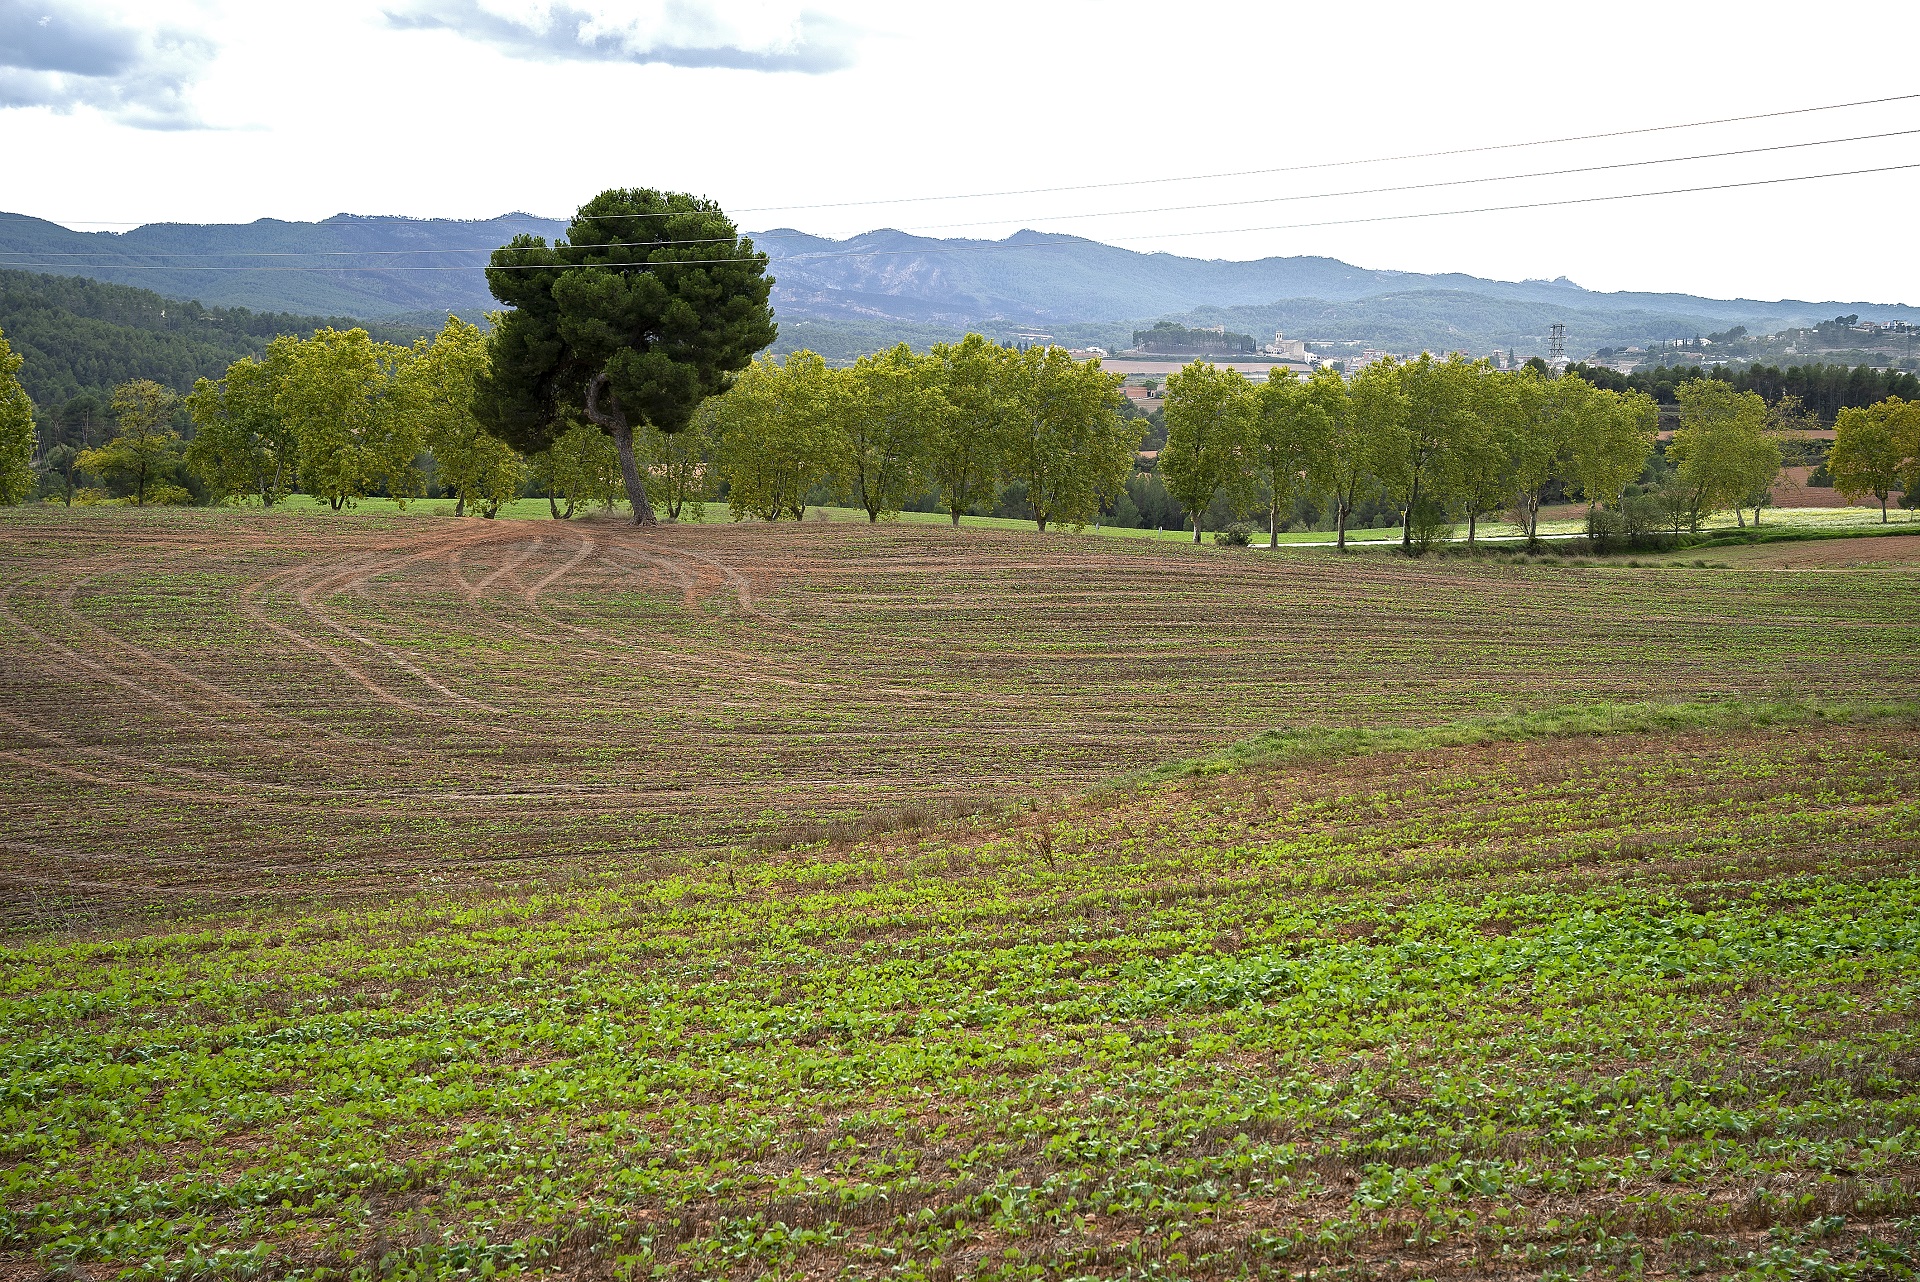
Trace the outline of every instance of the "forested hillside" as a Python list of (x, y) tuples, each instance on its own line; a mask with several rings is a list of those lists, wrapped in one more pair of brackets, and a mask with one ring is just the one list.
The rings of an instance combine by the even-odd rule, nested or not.
[(149, 288), (169, 297), (197, 298), (211, 305), (383, 318), (428, 311), (438, 314), (495, 306), (481, 272), (490, 252), (523, 231), (553, 238), (564, 224), (520, 214), (484, 220), (419, 219), (338, 215), (312, 224), (263, 219), (247, 224), (151, 224), (120, 233), (75, 231), (40, 218), (0, 214), (0, 259), (12, 266)]
[[(199, 303), (166, 298), (148, 290), (75, 277), (0, 271), (0, 329), (25, 360), (18, 377), (43, 413), (87, 392), (104, 396), (116, 383), (146, 377), (185, 393), (197, 377), (219, 378), (238, 357), (263, 351), (270, 338), (283, 333), (308, 333), (323, 326), (346, 328), (363, 324), (357, 319), (205, 307)], [(375, 326), (381, 336), (410, 342), (416, 333), (412, 326)]]

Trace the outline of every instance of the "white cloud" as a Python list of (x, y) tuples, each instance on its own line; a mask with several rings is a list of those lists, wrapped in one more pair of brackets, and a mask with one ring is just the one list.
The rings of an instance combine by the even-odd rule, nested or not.
[(818, 74), (842, 70), (853, 64), (855, 30), (837, 19), (809, 10), (790, 15), (751, 14), (746, 22), (730, 21), (713, 6), (682, 0), (668, 0), (650, 13), (626, 19), (566, 3), (540, 4), (507, 14), (475, 0), (416, 0), (412, 4), (385, 12), (388, 23), (400, 29), (446, 29), (520, 59), (540, 61), (593, 61)]
[(80, 107), (95, 108), (123, 124), (145, 129), (174, 130), (204, 128), (187, 94), (215, 49), (205, 36), (168, 28), (139, 26), (92, 7), (67, 0), (0, 0), (0, 108), (42, 107), (65, 113)]

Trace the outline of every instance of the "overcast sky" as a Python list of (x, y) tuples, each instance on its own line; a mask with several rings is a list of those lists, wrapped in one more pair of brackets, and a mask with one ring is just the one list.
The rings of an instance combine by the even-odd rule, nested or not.
[[(1324, 253), (1371, 268), (1571, 279), (1589, 288), (1674, 290), (1720, 296), (1920, 302), (1920, 265), (1908, 231), (1920, 169), (1651, 198), (1401, 221), (1395, 215), (1608, 196), (1920, 163), (1920, 99), (1602, 140), (1379, 164), (1354, 162), (1920, 94), (1913, 61), (1920, 7), (1898, 4), (1616, 6), (1216, 3), (743, 3), (517, 3), (513, 0), (0, 0), (0, 208), (94, 230), (152, 221), (230, 222), (354, 213), (477, 218), (519, 209), (559, 217), (605, 186), (657, 186), (714, 196), (748, 229), (788, 226), (837, 238), (876, 227), (993, 239), (1025, 227), (1205, 258)], [(1569, 168), (1586, 173), (1476, 183)]]

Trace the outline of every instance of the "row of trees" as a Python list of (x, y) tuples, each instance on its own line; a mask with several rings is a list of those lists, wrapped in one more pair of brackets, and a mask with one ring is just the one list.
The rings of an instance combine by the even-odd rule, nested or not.
[(730, 512), (770, 520), (802, 517), (810, 493), (826, 483), (861, 507), (874, 522), (933, 489), (956, 526), (961, 515), (991, 501), (1002, 485), (1019, 485), (1038, 529), (1052, 524), (1085, 525), (1121, 492), (1131, 474), (1142, 431), (1120, 415), (1120, 376), (1077, 361), (1057, 346), (1010, 351), (975, 334), (956, 344), (940, 344), (922, 356), (901, 345), (835, 370), (812, 352), (797, 352), (782, 362), (763, 357), (743, 372), (732, 389), (703, 406), (697, 425), (713, 444), (717, 470), (727, 483)]
[(1194, 540), (1200, 541), (1200, 514), (1221, 494), (1237, 512), (1264, 506), (1271, 543), (1277, 543), (1280, 521), (1300, 492), (1316, 492), (1330, 500), (1338, 545), (1345, 547), (1347, 521), (1363, 498), (1383, 492), (1401, 514), (1403, 546), (1415, 551), (1464, 516), (1472, 542), (1481, 517), (1514, 510), (1530, 539), (1536, 538), (1542, 498), (1556, 482), (1567, 481), (1593, 504), (1614, 502), (1641, 473), (1654, 446), (1659, 412), (1645, 394), (1608, 392), (1576, 378), (1545, 380), (1530, 371), (1500, 372), (1481, 362), (1423, 356), (1414, 362), (1382, 361), (1363, 368), (1350, 382), (1326, 368), (1303, 381), (1276, 369), (1264, 384), (1254, 384), (1236, 371), (1196, 361), (1169, 377), (1163, 406), (1168, 438), (1157, 460), (1167, 490), (1194, 516)]

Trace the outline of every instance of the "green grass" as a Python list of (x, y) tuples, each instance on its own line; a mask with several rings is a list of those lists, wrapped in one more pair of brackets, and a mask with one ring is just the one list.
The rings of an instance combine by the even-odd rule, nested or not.
[(417, 897), (379, 910), (280, 917), (159, 935), (19, 944), (0, 952), (0, 1139), (10, 1160), (0, 1241), (15, 1258), (140, 1278), (772, 1277), (1219, 1278), (1306, 1271), (1361, 1278), (1470, 1272), (1908, 1278), (1919, 1261), (1920, 737), (1894, 726), (1709, 724), (1710, 734), (1613, 735), (1543, 757), (1514, 742), (1244, 770), (846, 846), (675, 860), (559, 893)]
[(1910, 724), (1920, 722), (1920, 700), (1839, 700), (1783, 699), (1758, 701), (1655, 702), (1575, 704), (1496, 717), (1465, 719), (1429, 727), (1307, 727), (1270, 729), (1202, 756), (1158, 766), (1137, 776), (1144, 781), (1226, 773), (1255, 766), (1318, 759), (1544, 739), (1682, 731), (1710, 731), (1808, 725)]
[(1514, 559), (1294, 556), (904, 521), (628, 529), (614, 522), (461, 521), (420, 513), (31, 508), (0, 511), (0, 1277), (458, 1279), (490, 1276), (949, 1279), (1538, 1276), (1912, 1279), (1920, 1253), (1920, 668), (1920, 575), (1892, 570), (1721, 573)]

